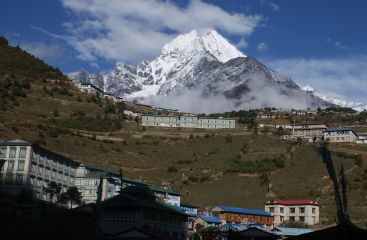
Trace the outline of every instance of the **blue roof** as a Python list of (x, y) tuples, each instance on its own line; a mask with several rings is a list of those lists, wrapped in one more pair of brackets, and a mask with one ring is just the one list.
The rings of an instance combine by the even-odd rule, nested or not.
[(353, 131), (351, 130), (353, 129), (349, 128), (343, 127), (345, 128), (329, 128), (323, 131), (328, 132), (344, 131)]
[(205, 215), (201, 214), (198, 214), (197, 217), (201, 218), (203, 220), (208, 223), (219, 223), (220, 225), (221, 221), (219, 218)]
[(294, 236), (303, 234), (307, 233), (312, 232), (312, 230), (307, 228), (297, 228), (281, 227), (277, 227), (271, 230), (277, 235), (290, 236)]
[(268, 212), (263, 210), (257, 210), (241, 208), (232, 207), (224, 206), (220, 205), (219, 208), (223, 210), (223, 212), (236, 213), (246, 214), (253, 215), (270, 216), (271, 216), (271, 213)]

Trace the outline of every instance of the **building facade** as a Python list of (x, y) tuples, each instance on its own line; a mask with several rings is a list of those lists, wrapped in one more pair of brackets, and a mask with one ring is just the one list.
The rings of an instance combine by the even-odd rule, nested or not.
[(273, 216), (269, 212), (261, 210), (256, 210), (240, 208), (224, 206), (218, 206), (211, 209), (211, 215), (217, 217), (227, 223), (238, 223), (255, 222), (268, 226), (272, 226), (273, 224)]
[(157, 198), (170, 205), (179, 207), (180, 205), (181, 198), (180, 194), (166, 188), (161, 188), (153, 186), (149, 186), (150, 189)]
[(153, 116), (144, 115), (142, 118), (142, 125), (145, 126), (175, 127), (198, 128), (220, 129), (225, 128), (235, 128), (236, 124), (236, 120), (232, 118), (200, 118), (196, 116)]
[(82, 164), (77, 168), (75, 181), (75, 185), (81, 193), (82, 197), (82, 201), (85, 203), (94, 203), (97, 201), (99, 188), (101, 189), (101, 199), (102, 201), (117, 195), (121, 187), (121, 181), (119, 175), (107, 169), (103, 169), (101, 168), (83, 164)]
[(69, 187), (74, 186), (76, 170), (79, 164), (79, 163), (61, 155), (54, 153), (36, 145), (33, 145), (29, 142), (22, 140), (15, 140), (13, 141), (4, 141), (0, 142), (0, 159), (2, 159), (4, 163), (0, 172), (0, 186), (8, 192), (16, 194), (23, 188), (28, 188), (32, 190), (35, 198), (42, 200), (50, 200), (44, 190), (50, 182), (54, 182), (62, 187), (62, 191), (66, 191)]
[(356, 137), (357, 139), (356, 133), (350, 128), (329, 128), (324, 131), (324, 140), (331, 142), (349, 142), (351, 143), (356, 142)]
[(75, 84), (80, 91), (91, 94), (96, 94), (94, 93), (101, 92), (99, 93), (103, 94), (103, 91), (92, 84), (88, 83), (79, 83)]
[(154, 231), (168, 234), (174, 239), (186, 239), (187, 231), (186, 223), (188, 217), (184, 212), (179, 209), (156, 200), (150, 189), (144, 186), (132, 186), (124, 189), (120, 194), (109, 199), (101, 203), (101, 215), (99, 219), (99, 223), (102, 230), (105, 234), (113, 234), (134, 227), (141, 227), (148, 228)]
[(303, 223), (307, 225), (313, 225), (319, 223), (319, 203), (314, 200), (270, 200), (265, 203), (265, 211), (269, 212), (273, 215), (274, 219), (274, 226), (277, 226), (284, 222), (298, 222)]
[(359, 144), (367, 144), (367, 133), (358, 133), (356, 139), (356, 143)]

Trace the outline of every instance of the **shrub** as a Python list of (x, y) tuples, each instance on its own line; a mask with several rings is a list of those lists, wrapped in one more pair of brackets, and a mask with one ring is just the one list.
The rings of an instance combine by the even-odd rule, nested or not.
[(199, 182), (199, 178), (192, 176), (191, 176), (187, 179), (190, 180), (190, 181), (195, 183)]
[(58, 137), (58, 133), (56, 129), (52, 128), (49, 128), (47, 132), (47, 134), (49, 137), (56, 138)]
[(277, 168), (283, 168), (285, 165), (285, 161), (283, 157), (279, 157), (274, 159), (274, 163)]
[(225, 141), (226, 139), (226, 144), (233, 142), (232, 141), (232, 136), (229, 134), (227, 135)]
[(168, 172), (176, 172), (179, 170), (174, 166), (169, 166), (167, 169)]
[(363, 165), (363, 159), (362, 154), (361, 156), (360, 154), (356, 156), (355, 159), (355, 164), (360, 167), (364, 166)]

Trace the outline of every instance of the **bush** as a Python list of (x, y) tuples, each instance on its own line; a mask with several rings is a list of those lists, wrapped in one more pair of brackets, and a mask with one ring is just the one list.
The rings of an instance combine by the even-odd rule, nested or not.
[(283, 168), (285, 165), (285, 161), (283, 157), (279, 157), (274, 159), (274, 163), (277, 168)]
[(58, 133), (56, 129), (52, 128), (49, 128), (47, 132), (47, 134), (49, 137), (56, 138), (58, 137)]
[(232, 136), (229, 134), (227, 135), (225, 141), (226, 139), (226, 144), (231, 143), (232, 143)]
[(176, 172), (179, 170), (174, 166), (169, 166), (167, 169), (168, 172)]
[(277, 168), (281, 168), (285, 166), (285, 160), (282, 158), (276, 158), (272, 159), (266, 158), (265, 159), (250, 161), (243, 161), (235, 160), (233, 161), (233, 165), (230, 167), (228, 171), (231, 172), (252, 173), (256, 173), (269, 172), (273, 171)]
[(356, 156), (355, 160), (355, 164), (360, 167), (364, 166), (363, 165), (363, 159), (362, 154), (361, 156), (360, 154)]

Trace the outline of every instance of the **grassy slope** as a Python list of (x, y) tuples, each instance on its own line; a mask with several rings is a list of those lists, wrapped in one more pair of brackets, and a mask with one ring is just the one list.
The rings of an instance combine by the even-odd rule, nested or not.
[[(207, 130), (147, 128), (145, 132), (133, 121), (123, 123), (123, 130), (108, 133), (88, 133), (90, 137), (94, 134), (99, 138), (106, 138), (113, 137), (119, 141), (111, 143), (78, 134), (60, 133), (57, 138), (46, 136), (46, 147), (52, 150), (84, 162), (96, 164), (116, 170), (122, 168), (127, 176), (144, 180), (155, 185), (169, 183), (173, 189), (182, 193), (184, 201), (189, 201), (200, 206), (223, 204), (243, 207), (264, 209), (266, 187), (260, 185), (259, 175), (253, 174), (240, 174), (227, 172), (233, 160), (237, 159), (244, 142), (250, 144), (250, 149), (248, 153), (241, 156), (242, 161), (278, 156), (286, 151), (290, 143), (270, 137), (259, 136), (255, 137), (240, 128), (235, 130)], [(88, 96), (80, 93), (72, 85), (68, 86), (70, 94), (66, 95), (55, 94), (51, 96), (44, 93), (43, 87), (51, 88), (56, 85), (55, 81), (45, 81), (44, 77), (31, 74), (31, 88), (27, 93), (27, 98), (17, 97), (20, 106), (13, 106), (10, 102), (6, 111), (0, 109), (0, 137), (5, 139), (24, 138), (33, 141), (39, 138), (40, 132), (45, 132), (39, 127), (39, 123), (47, 127), (47, 122), (52, 118), (69, 117), (71, 113), (81, 110), (89, 116), (103, 115), (103, 108), (94, 103), (87, 102)], [(332, 190), (322, 160), (318, 157), (314, 146), (304, 145), (295, 150), (285, 167), (274, 172), (271, 177), (272, 181), (272, 191), (280, 197), (293, 198), (320, 198), (322, 206), (321, 215), (324, 223), (332, 223), (334, 211)], [(350, 195), (351, 213), (353, 220), (363, 225), (367, 218), (366, 199), (367, 180), (362, 180), (362, 168), (355, 166), (352, 159), (336, 159), (337, 165), (344, 161), (351, 190)], [(343, 151), (363, 153), (367, 151), (366, 147), (349, 145), (333, 145), (330, 147), (336, 151)], [(8, 73), (16, 73), (16, 78), (27, 76), (27, 70), (20, 72), (3, 65), (0, 58), (1, 75), (0, 80)], [(226, 143), (226, 134), (232, 134), (232, 143)], [(176, 166), (177, 172), (167, 172), (168, 166)], [(54, 116), (54, 109), (58, 110), (58, 116)], [(189, 138), (190, 134), (194, 136), (193, 140)], [(5, 50), (0, 47), (0, 53)]]

